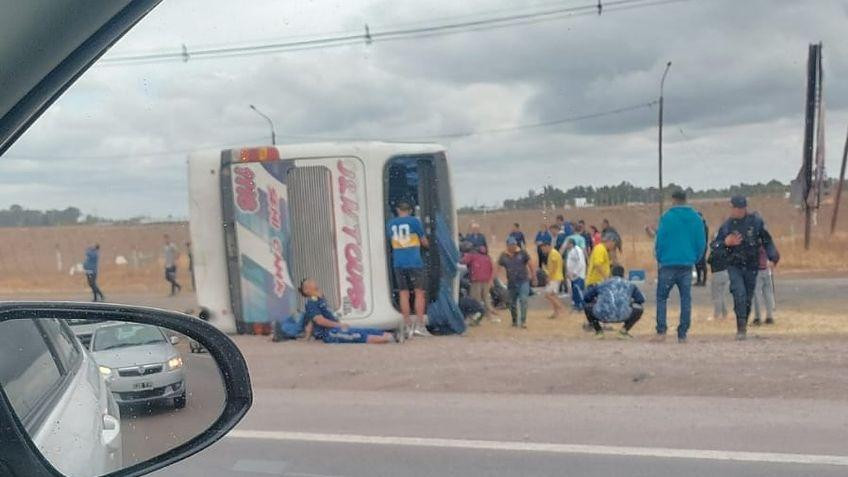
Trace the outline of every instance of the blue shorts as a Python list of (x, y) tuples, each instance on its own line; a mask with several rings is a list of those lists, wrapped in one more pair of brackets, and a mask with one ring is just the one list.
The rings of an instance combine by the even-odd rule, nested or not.
[(384, 331), (380, 329), (370, 328), (350, 328), (346, 331), (339, 328), (334, 328), (327, 331), (322, 338), (324, 343), (334, 344), (357, 343), (367, 343), (368, 337), (371, 336), (382, 336)]

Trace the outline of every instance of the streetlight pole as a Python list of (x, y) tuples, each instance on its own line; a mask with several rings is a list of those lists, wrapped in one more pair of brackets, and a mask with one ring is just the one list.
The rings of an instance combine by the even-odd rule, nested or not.
[(275, 128), (272, 120), (268, 116), (264, 114), (260, 111), (252, 104), (250, 104), (249, 107), (268, 122), (270, 126), (271, 132), (271, 141), (272, 145), (276, 145), (276, 139)]
[(663, 93), (665, 80), (672, 62), (668, 60), (661, 80), (659, 102), (658, 131), (658, 177), (659, 199), (659, 215), (662, 216), (664, 209), (663, 175), (663, 110), (664, 100)]

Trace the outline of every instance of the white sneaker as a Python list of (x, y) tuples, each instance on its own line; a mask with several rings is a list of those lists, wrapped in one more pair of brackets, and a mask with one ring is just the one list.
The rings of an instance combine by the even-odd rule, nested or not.
[(433, 335), (422, 325), (415, 324), (414, 330), (413, 334), (416, 336), (425, 337), (430, 337)]
[(414, 325), (406, 325), (405, 324), (404, 329), (405, 340), (409, 340), (412, 339), (413, 335), (414, 335), (415, 327)]

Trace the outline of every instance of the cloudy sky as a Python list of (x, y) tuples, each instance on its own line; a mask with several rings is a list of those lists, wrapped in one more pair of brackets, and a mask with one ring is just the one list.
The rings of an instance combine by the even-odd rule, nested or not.
[[(100, 65), (90, 69), (0, 160), (0, 208), (14, 203), (36, 208), (75, 206), (108, 217), (187, 215), (186, 152), (210, 146), (256, 145), (268, 142), (267, 124), (247, 107), (253, 103), (275, 120), (280, 142), (305, 142), (309, 137), (418, 138), (481, 131), (471, 136), (438, 139), (447, 147), (453, 165), (456, 195), (461, 205), (492, 204), (548, 183), (563, 187), (612, 184), (625, 180), (644, 186), (656, 184), (656, 106), (553, 126), (494, 133), (488, 131), (582, 116), (651, 102), (658, 96), (659, 82), (666, 61), (673, 61), (665, 91), (665, 180), (697, 188), (725, 186), (742, 181), (790, 180), (798, 170), (802, 143), (805, 66), (808, 43), (824, 42), (827, 154), (831, 175), (837, 172), (848, 119), (848, 2), (837, 0), (691, 0), (617, 11), (610, 5), (602, 15), (575, 16), (502, 28), (385, 42), (241, 57), (126, 65)], [(596, 0), (527, 1), (505, 0), (315, 0), (309, 1), (279, 0), (166, 0), (109, 52), (107, 57), (227, 45), (247, 45), (330, 36), (365, 28), (378, 32), (591, 4)]]

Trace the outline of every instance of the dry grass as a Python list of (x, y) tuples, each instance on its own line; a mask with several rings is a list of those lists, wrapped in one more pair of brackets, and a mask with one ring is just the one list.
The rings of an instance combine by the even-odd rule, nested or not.
[[(603, 219), (608, 218), (622, 236), (624, 244), (623, 251), (619, 259), (626, 268), (644, 269), (655, 273), (656, 265), (653, 258), (653, 240), (644, 232), (647, 226), (656, 226), (656, 204), (573, 209), (504, 211), (482, 214), (463, 215), (459, 217), (460, 229), (467, 231), (471, 222), (479, 223), (489, 242), (491, 251), (494, 256), (503, 250), (503, 244), (514, 222), (520, 223), (528, 240), (532, 242), (533, 238), (541, 223), (551, 224), (560, 213), (570, 220), (584, 219), (587, 224), (600, 226)], [(826, 204), (819, 214), (820, 224), (814, 227), (811, 251), (805, 251), (803, 245), (803, 214), (781, 197), (759, 197), (750, 199), (750, 209), (761, 213), (775, 239), (782, 256), (780, 267), (781, 272), (800, 273), (848, 273), (848, 216), (848, 198), (844, 200), (840, 210), (840, 223), (834, 236), (829, 236), (829, 223), (832, 212), (832, 204)], [(729, 206), (726, 200), (697, 201), (693, 204), (706, 218), (712, 235), (727, 216)]]
[[(145, 292), (162, 289), (164, 285), (164, 264), (162, 256), (163, 235), (168, 233), (181, 250), (178, 279), (182, 283), (189, 283), (188, 263), (184, 245), (188, 238), (188, 227), (186, 223), (128, 226), (83, 226), (0, 228), (0, 291), (31, 292), (66, 290), (87, 290), (84, 274), (69, 274), (72, 265), (83, 262), (85, 248), (95, 243), (101, 244), (100, 275), (99, 282), (105, 293), (116, 292)], [(130, 263), (126, 265), (116, 265), (115, 261), (118, 256), (122, 256)], [(57, 259), (57, 250), (61, 255), (61, 271)]]

